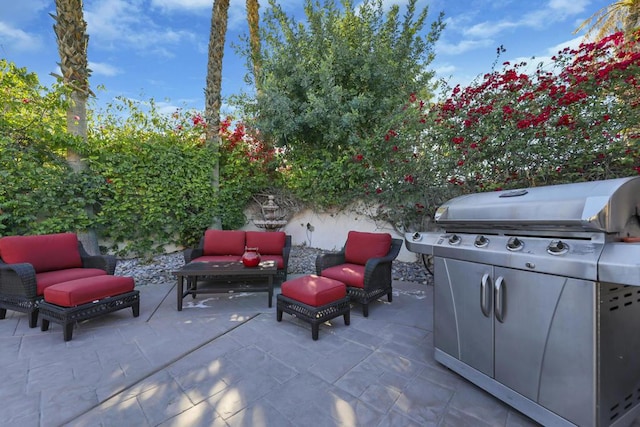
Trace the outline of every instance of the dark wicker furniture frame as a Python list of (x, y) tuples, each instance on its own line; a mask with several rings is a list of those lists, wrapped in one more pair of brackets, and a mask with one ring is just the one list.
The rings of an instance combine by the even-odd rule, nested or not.
[(329, 320), (337, 317), (343, 315), (345, 325), (350, 325), (350, 304), (348, 296), (322, 306), (314, 307), (280, 294), (277, 294), (277, 322), (282, 321), (283, 312), (288, 313), (298, 318), (311, 324), (312, 330), (312, 340), (318, 340), (319, 330), (319, 325)]
[(73, 328), (75, 323), (81, 321), (89, 319), (126, 308), (131, 306), (134, 318), (139, 316), (139, 291), (136, 290), (110, 297), (104, 298), (95, 302), (88, 303), (73, 307), (66, 307), (60, 306), (43, 301), (40, 304), (41, 331), (47, 331), (49, 327), (49, 321), (63, 325), (63, 331), (64, 341), (68, 341), (72, 339)]
[[(38, 318), (39, 306), (43, 299), (43, 295), (37, 295), (36, 274), (32, 265), (27, 263), (12, 264), (8, 264), (0, 259), (0, 319), (5, 319), (7, 309), (28, 314), (29, 318), (29, 327), (32, 328), (36, 327)], [(95, 268), (105, 270), (108, 275), (114, 275), (117, 260), (114, 256), (104, 255), (90, 256), (79, 241), (78, 246), (81, 257), (83, 268)]]
[[(365, 265), (364, 280), (364, 287), (360, 288), (347, 285), (347, 293), (351, 300), (360, 303), (362, 307), (364, 317), (368, 317), (368, 313), (369, 303), (377, 299), (386, 294), (389, 302), (392, 302), (392, 262), (398, 256), (404, 240), (398, 239), (392, 239), (390, 249), (386, 256), (378, 258), (372, 258), (367, 261)], [(316, 274), (321, 276), (324, 269), (345, 263), (345, 246), (341, 251), (322, 254), (316, 258)]]

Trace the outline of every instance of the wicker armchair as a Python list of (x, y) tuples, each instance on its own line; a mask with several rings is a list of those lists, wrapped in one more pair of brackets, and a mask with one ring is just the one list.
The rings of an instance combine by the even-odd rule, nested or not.
[(351, 300), (362, 304), (363, 316), (368, 318), (368, 309), (369, 303), (386, 294), (388, 301), (392, 302), (392, 262), (398, 255), (403, 243), (402, 239), (392, 239), (388, 233), (367, 233), (350, 231), (346, 243), (341, 251), (322, 254), (316, 258), (316, 274), (343, 282), (347, 287), (347, 292)]
[[(54, 280), (64, 281), (101, 274), (114, 274), (116, 265), (116, 258), (112, 256), (92, 256), (88, 255), (81, 243), (77, 241), (77, 249), (81, 265), (71, 268), (62, 268), (55, 270), (52, 263), (65, 257), (67, 255), (60, 255), (60, 241), (64, 240), (66, 245), (72, 240), (69, 232), (55, 235), (29, 236), (8, 236), (0, 239), (0, 319), (5, 319), (7, 309), (29, 314), (29, 327), (34, 328), (37, 324), (39, 303), (43, 300), (43, 286), (53, 284)], [(40, 266), (27, 262), (5, 262), (16, 258), (40, 260)], [(51, 256), (46, 258), (47, 242), (55, 241)], [(14, 252), (11, 246), (16, 242), (21, 247)], [(29, 253), (29, 245), (33, 246), (33, 251)]]

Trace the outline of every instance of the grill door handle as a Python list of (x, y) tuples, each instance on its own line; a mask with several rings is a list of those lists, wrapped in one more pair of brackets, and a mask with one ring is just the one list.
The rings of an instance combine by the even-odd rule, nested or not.
[(504, 296), (505, 290), (504, 279), (501, 275), (495, 282), (495, 316), (499, 322), (504, 323), (505, 307), (504, 308), (505, 301), (505, 294)]
[(491, 308), (491, 298), (492, 294), (491, 287), (491, 278), (489, 274), (485, 273), (482, 278), (481, 282), (480, 297), (480, 305), (482, 313), (485, 317), (489, 317)]

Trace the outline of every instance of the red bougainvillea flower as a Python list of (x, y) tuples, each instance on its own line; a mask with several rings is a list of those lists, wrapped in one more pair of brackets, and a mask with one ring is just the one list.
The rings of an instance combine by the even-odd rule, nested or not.
[(195, 127), (199, 126), (206, 127), (206, 123), (204, 119), (200, 114), (197, 114), (192, 117), (192, 122)]
[(358, 155), (354, 156), (355, 161), (359, 162), (363, 160), (364, 156), (361, 154), (356, 154)]

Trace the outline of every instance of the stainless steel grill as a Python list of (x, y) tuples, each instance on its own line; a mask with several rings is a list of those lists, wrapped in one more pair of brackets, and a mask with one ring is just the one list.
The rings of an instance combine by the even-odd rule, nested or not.
[(405, 234), (406, 246), (410, 251), (434, 257), (434, 330), (435, 356), (437, 360), (544, 425), (572, 425), (587, 426), (628, 425), (640, 415), (640, 292), (640, 243), (627, 243), (640, 237), (640, 177), (466, 195), (453, 199), (438, 208), (434, 220), (443, 231)]

